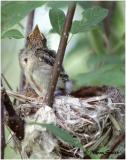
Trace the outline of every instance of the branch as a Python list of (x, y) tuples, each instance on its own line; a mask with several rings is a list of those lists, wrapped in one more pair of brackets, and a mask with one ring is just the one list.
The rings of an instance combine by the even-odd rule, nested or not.
[(55, 63), (53, 69), (52, 73), (52, 77), (49, 87), (48, 94), (47, 105), (52, 106), (53, 101), (54, 93), (56, 86), (58, 78), (60, 73), (60, 69), (63, 61), (63, 59), (65, 52), (66, 47), (68, 38), (69, 37), (69, 33), (72, 25), (72, 22), (76, 6), (76, 3), (74, 2), (71, 3), (68, 9), (68, 10), (64, 25), (63, 31), (61, 37), (59, 46), (57, 54)]
[[(26, 30), (26, 36), (32, 31), (34, 18), (34, 10), (29, 14), (28, 18)], [(27, 44), (27, 40), (26, 38), (25, 47), (27, 47), (28, 43)]]
[(1, 159), (4, 159), (4, 155), (5, 145), (5, 133), (4, 120), (4, 107), (2, 101), (1, 104)]
[(109, 52), (111, 52), (111, 48), (113, 47), (111, 47), (110, 34), (112, 20), (116, 5), (116, 2), (114, 1), (112, 1), (108, 3), (102, 2), (102, 6), (108, 9), (109, 10), (108, 15), (104, 20), (103, 22), (104, 24), (103, 28), (104, 27), (105, 34), (104, 35), (104, 41), (105, 45)]
[(9, 83), (5, 77), (3, 73), (1, 73), (1, 76), (10, 90), (13, 90)]
[(116, 5), (116, 1), (113, 1), (108, 3), (110, 5), (106, 6), (106, 3), (103, 2), (102, 5), (103, 3), (103, 8), (104, 6), (108, 8), (109, 12), (108, 11), (108, 15), (103, 22), (104, 22), (104, 29), (107, 37), (109, 37), (110, 33), (110, 30), (112, 19), (113, 14), (115, 10)]
[(21, 119), (16, 113), (11, 102), (9, 97), (6, 92), (5, 89), (2, 89), (1, 94), (2, 95), (1, 98), (1, 103), (3, 108), (5, 108), (8, 114), (8, 118), (7, 123), (10, 128), (15, 134), (16, 137), (20, 140), (22, 140), (24, 137), (24, 120)]

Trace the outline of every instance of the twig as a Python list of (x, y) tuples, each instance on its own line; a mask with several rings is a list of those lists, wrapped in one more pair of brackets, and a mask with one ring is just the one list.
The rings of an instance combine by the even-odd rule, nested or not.
[[(109, 11), (108, 14), (108, 16), (104, 19), (103, 23), (104, 21), (104, 28), (105, 32), (104, 41), (107, 48), (109, 52), (111, 52), (111, 48), (110, 37), (109, 39), (110, 35), (110, 31), (112, 19), (113, 14), (115, 9), (116, 3), (117, 2), (113, 1), (112, 2), (111, 1), (107, 7)], [(103, 3), (103, 7), (105, 4), (107, 3)]]
[(1, 102), (3, 106), (6, 110), (8, 114), (8, 119), (7, 123), (10, 129), (14, 132), (16, 137), (20, 140), (22, 140), (24, 137), (24, 120), (21, 119), (16, 113), (11, 102), (9, 97), (6, 92), (4, 88), (1, 92), (2, 97), (1, 98)]
[(106, 2), (108, 1), (94, 1), (94, 4), (99, 5), (100, 5), (105, 8), (107, 8), (109, 12), (108, 11), (108, 16), (104, 19), (103, 24), (104, 22), (103, 28), (104, 26), (105, 35), (103, 34), (104, 41), (105, 45), (109, 52), (113, 51), (112, 50), (110, 42), (110, 33), (112, 18), (113, 14), (115, 10), (116, 5), (116, 1)]
[(109, 114), (109, 117), (113, 125), (117, 131), (121, 131), (121, 130), (120, 126), (118, 122), (112, 114)]
[(67, 43), (67, 46), (71, 40), (72, 39), (74, 35), (72, 34)]
[(104, 23), (104, 27), (103, 25), (105, 32), (106, 35), (109, 39), (110, 31), (111, 23), (113, 14), (115, 10), (116, 5), (116, 1), (109, 1), (111, 2), (103, 1), (96, 1), (92, 2), (96, 5), (99, 5), (103, 7), (108, 9), (109, 10), (108, 15), (104, 20), (103, 23)]
[(21, 71), (20, 75), (20, 79), (19, 92), (21, 93), (25, 85), (25, 77), (23, 73)]
[(54, 93), (58, 78), (60, 73), (60, 69), (62, 64), (63, 59), (66, 47), (69, 34), (72, 24), (72, 22), (76, 6), (76, 3), (74, 2), (71, 3), (68, 9), (68, 10), (64, 25), (63, 31), (61, 37), (59, 46), (57, 54), (55, 63), (53, 69), (52, 73), (52, 77), (49, 87), (48, 92), (47, 105), (52, 106), (53, 101)]
[(103, 95), (101, 96), (97, 96), (89, 98), (83, 100), (83, 102), (87, 103), (96, 101), (100, 101), (108, 98), (108, 96), (107, 95)]
[(19, 101), (26, 102), (31, 102), (36, 100), (36, 98), (27, 97), (27, 96), (14, 92), (7, 90), (6, 91), (6, 92), (8, 95), (13, 97), (19, 100)]
[(87, 148), (94, 144), (96, 141), (92, 141), (90, 142), (85, 145), (84, 144), (84, 148)]
[(1, 73), (1, 75), (6, 84), (10, 90), (13, 90), (9, 83), (5, 77), (3, 73)]
[[(28, 18), (26, 30), (26, 36), (32, 31), (34, 18), (34, 10), (29, 14)], [(27, 40), (26, 38), (25, 47), (27, 47), (28, 43), (27, 44)]]
[[(21, 152), (20, 144), (18, 143), (20, 143), (17, 139), (13, 134), (8, 126), (6, 126), (6, 127), (8, 131), (11, 136), (6, 144), (6, 147), (10, 142), (11, 144), (11, 140), (13, 140), (16, 146), (16, 148), (18, 151), (20, 155), (21, 159), (23, 159)], [(12, 148), (13, 150), (13, 147)]]
[(1, 159), (4, 159), (4, 155), (5, 145), (5, 133), (4, 120), (4, 106), (2, 102), (1, 103)]
[[(109, 37), (110, 34), (111, 21), (112, 21), (112, 17), (115, 9), (116, 3), (115, 1), (112, 1), (113, 2), (105, 3), (104, 1), (102, 4), (103, 4), (103, 6), (107, 7), (109, 11), (108, 16), (105, 18), (105, 20), (104, 20), (104, 29), (107, 37)], [(108, 4), (109, 4), (109, 5)], [(108, 5), (108, 6), (107, 6)]]
[[(34, 10), (29, 14), (28, 18), (26, 30), (26, 37), (32, 30), (34, 17)], [(25, 85), (25, 77), (23, 73), (21, 71), (20, 79), (20, 83), (19, 90), (20, 94), (23, 89)], [(28, 43), (27, 42), (27, 38), (25, 42), (25, 47), (27, 47)]]

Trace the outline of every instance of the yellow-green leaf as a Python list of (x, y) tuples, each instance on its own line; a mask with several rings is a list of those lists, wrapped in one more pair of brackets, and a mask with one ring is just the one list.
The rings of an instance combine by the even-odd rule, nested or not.
[(2, 38), (12, 38), (19, 39), (24, 38), (23, 34), (19, 31), (16, 29), (13, 29), (9, 30), (2, 35)]
[(63, 11), (59, 9), (51, 9), (49, 13), (49, 16), (51, 24), (53, 29), (50, 31), (54, 31), (52, 32), (55, 33), (61, 34), (63, 27), (63, 26), (65, 19), (65, 15)]
[(2, 32), (5, 32), (6, 31), (21, 20), (22, 19), (29, 13), (34, 9), (40, 6), (46, 2), (40, 1), (29, 1), (31, 2), (25, 1), (12, 1), (7, 3), (6, 2), (3, 6), (2, 4), (1, 11), (1, 26)]
[(85, 9), (83, 13), (82, 14), (83, 17), (81, 21), (75, 21), (73, 22), (71, 32), (74, 34), (81, 32), (89, 31), (90, 30), (96, 27), (96, 25), (100, 22), (107, 16), (108, 12), (108, 10), (100, 7), (93, 7), (91, 8)]

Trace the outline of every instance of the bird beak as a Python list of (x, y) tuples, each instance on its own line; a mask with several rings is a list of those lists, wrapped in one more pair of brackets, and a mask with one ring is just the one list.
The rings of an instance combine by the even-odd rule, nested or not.
[(40, 32), (40, 30), (38, 26), (39, 25), (36, 25), (32, 33), (33, 35), (37, 36), (41, 36), (42, 40), (46, 39), (45, 38), (44, 34)]
[(39, 29), (38, 25), (36, 25), (34, 29), (32, 34), (37, 35), (41, 34), (40, 30)]

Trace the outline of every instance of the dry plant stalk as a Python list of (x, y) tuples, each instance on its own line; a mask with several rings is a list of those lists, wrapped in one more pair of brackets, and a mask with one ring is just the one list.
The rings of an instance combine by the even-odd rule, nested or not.
[(61, 35), (60, 43), (59, 46), (58, 51), (57, 53), (55, 62), (52, 73), (52, 78), (50, 83), (48, 92), (47, 105), (52, 106), (53, 103), (54, 93), (56, 86), (57, 82), (60, 72), (60, 70), (62, 63), (65, 52), (66, 46), (67, 46), (67, 42), (69, 35), (70, 30), (72, 25), (72, 22), (76, 6), (76, 2), (72, 2), (69, 7), (68, 10), (65, 21), (62, 34)]

